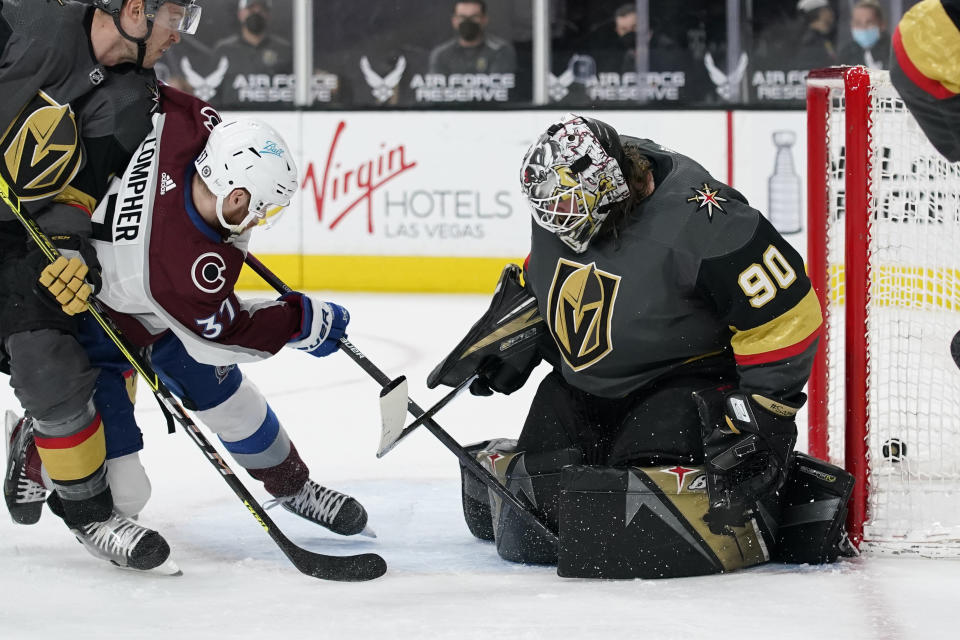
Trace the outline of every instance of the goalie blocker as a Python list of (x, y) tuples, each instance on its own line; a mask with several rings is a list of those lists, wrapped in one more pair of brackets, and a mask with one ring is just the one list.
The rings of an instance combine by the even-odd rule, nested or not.
[(580, 451), (570, 449), (530, 455), (515, 450), (516, 440), (498, 439), (467, 446), (471, 453), (560, 536), (558, 551), (539, 537), (468, 472), (461, 467), (463, 514), (469, 530), (476, 538), (495, 541), (499, 556), (518, 563), (557, 564), (559, 576), (601, 578), (660, 578), (702, 575), (732, 571), (768, 561), (817, 564), (834, 562), (838, 556), (853, 554), (842, 527), (853, 482), (852, 476), (840, 468), (799, 452), (793, 457), (785, 483), (779, 494), (759, 502), (742, 526), (729, 526), (723, 534), (713, 533), (704, 517), (709, 508), (705, 467), (689, 465), (618, 468), (580, 465)]
[(536, 298), (527, 291), (520, 280), (521, 268), (512, 262), (504, 267), (488, 309), (453, 350), (427, 377), (427, 386), (432, 389), (441, 384), (455, 388), (475, 374), (480, 377), (469, 386), (473, 395), (490, 395), (493, 391), (508, 394), (520, 388), (541, 360), (540, 346), (544, 344), (541, 338), (549, 339), (544, 321), (538, 311)]

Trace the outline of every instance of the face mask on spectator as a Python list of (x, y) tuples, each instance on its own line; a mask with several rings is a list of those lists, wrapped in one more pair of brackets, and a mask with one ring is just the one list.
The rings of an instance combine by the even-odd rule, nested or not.
[(267, 28), (267, 20), (265, 16), (259, 13), (252, 13), (247, 16), (244, 22), (244, 27), (254, 35), (259, 35), (265, 32)]
[(852, 36), (855, 42), (863, 49), (869, 49), (877, 43), (880, 37), (880, 32), (878, 27), (874, 26), (866, 29), (852, 29)]
[(458, 29), (459, 34), (464, 41), (472, 41), (478, 38), (481, 33), (481, 26), (477, 21), (466, 19), (460, 22)]

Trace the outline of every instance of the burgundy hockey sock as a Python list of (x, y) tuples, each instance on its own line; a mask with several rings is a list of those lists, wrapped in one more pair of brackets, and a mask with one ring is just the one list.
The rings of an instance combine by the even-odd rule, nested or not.
[(275, 497), (284, 497), (296, 494), (308, 479), (309, 475), (309, 470), (306, 464), (300, 457), (294, 445), (291, 443), (290, 452), (283, 462), (272, 467), (257, 469), (247, 469), (251, 476), (263, 483), (266, 491)]

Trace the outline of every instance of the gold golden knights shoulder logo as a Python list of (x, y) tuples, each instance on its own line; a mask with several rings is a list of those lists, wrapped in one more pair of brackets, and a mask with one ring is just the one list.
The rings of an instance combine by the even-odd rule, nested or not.
[(61, 105), (40, 90), (20, 112), (7, 129), (0, 140), (0, 175), (22, 201), (36, 200), (59, 193), (75, 176), (80, 166), (82, 155), (80, 149), (75, 115), (69, 105)]
[(575, 372), (593, 365), (612, 350), (611, 320), (620, 280), (619, 276), (597, 269), (594, 263), (585, 265), (560, 258), (558, 262), (550, 290), (547, 314), (549, 325), (564, 359)]

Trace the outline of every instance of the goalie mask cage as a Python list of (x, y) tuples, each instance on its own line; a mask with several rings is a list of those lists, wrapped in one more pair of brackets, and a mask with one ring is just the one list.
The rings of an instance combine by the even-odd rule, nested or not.
[(930, 144), (890, 83), (888, 73), (857, 67), (811, 71), (807, 91), (808, 141), (808, 270), (825, 312), (825, 329), (808, 388), (810, 454), (846, 467), (857, 478), (846, 523), (851, 539), (862, 549), (929, 556), (960, 556), (960, 372), (950, 355), (951, 339), (960, 328), (960, 202), (960, 165), (947, 162)]

